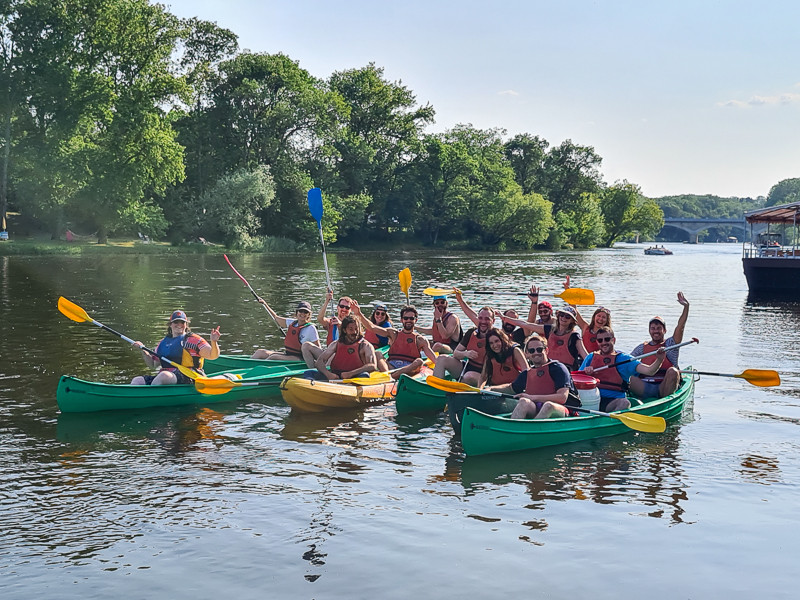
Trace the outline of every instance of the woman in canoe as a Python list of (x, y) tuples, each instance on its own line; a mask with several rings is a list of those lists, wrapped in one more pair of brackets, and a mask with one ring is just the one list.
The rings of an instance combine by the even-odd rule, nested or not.
[[(372, 324), (383, 328), (388, 329), (394, 327), (390, 319), (386, 305), (382, 303), (377, 302), (373, 304), (373, 311), (369, 319)], [(367, 328), (367, 324), (362, 322), (365, 328), (365, 339), (375, 346), (376, 348), (387, 345), (389, 342), (388, 337), (376, 333), (373, 329)], [(359, 312), (358, 315), (360, 321), (364, 316)], [(355, 302), (353, 302), (352, 310), (355, 311)]]
[[(219, 326), (212, 330), (210, 336), (210, 343), (200, 336), (191, 332), (189, 328), (189, 320), (184, 311), (180, 310), (175, 310), (168, 321), (167, 334), (156, 346), (155, 351), (158, 356), (192, 369), (200, 375), (204, 375), (202, 368), (204, 359), (214, 360), (220, 355), (220, 349), (218, 343), (220, 336)], [(142, 350), (143, 361), (150, 367), (161, 366), (161, 370), (155, 375), (137, 376), (131, 381), (131, 385), (163, 385), (192, 383), (192, 381), (170, 364), (152, 356), (149, 352)], [(137, 340), (133, 345), (139, 348), (143, 348), (143, 344)]]
[(486, 335), (486, 356), (478, 387), (508, 384), (512, 383), (520, 373), (528, 368), (528, 364), (520, 347), (512, 342), (504, 331), (492, 327)]
[[(596, 338), (599, 327), (612, 327), (610, 310), (604, 307), (599, 307), (593, 314), (591, 320), (587, 323), (578, 311), (576, 306), (572, 305), (575, 310), (575, 315), (576, 321), (582, 333), (582, 339), (586, 352), (589, 353), (599, 350), (599, 345)], [(570, 276), (568, 275), (564, 284), (564, 290), (570, 289)]]
[(263, 305), (277, 323), (283, 322), (287, 329), (284, 341), (284, 350), (274, 352), (263, 349), (256, 350), (251, 357), (255, 359), (282, 360), (289, 360), (294, 361), (303, 360), (301, 349), (303, 343), (308, 342), (319, 347), (320, 343), (317, 329), (310, 323), (311, 315), (311, 304), (302, 300), (297, 306), (294, 318), (286, 317), (280, 317), (260, 296), (257, 300)]

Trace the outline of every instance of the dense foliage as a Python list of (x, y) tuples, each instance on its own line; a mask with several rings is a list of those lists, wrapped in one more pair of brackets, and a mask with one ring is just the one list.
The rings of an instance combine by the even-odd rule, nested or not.
[[(662, 228), (663, 216), (739, 214), (754, 201), (687, 196), (648, 201), (632, 183), (605, 184), (600, 171), (602, 159), (593, 148), (567, 140), (555, 146), (539, 136), (526, 133), (508, 137), (505, 131), (462, 124), (444, 132), (428, 133), (436, 115), (431, 105), (419, 106), (412, 91), (400, 82), (389, 81), (375, 64), (335, 72), (324, 80), (313, 76), (287, 55), (239, 52), (235, 33), (198, 19), (178, 19), (161, 5), (140, 0), (3, 0), (0, 4), (0, 142), (0, 217), (11, 207), (58, 238), (69, 227), (82, 233), (96, 232), (101, 242), (111, 233), (168, 238), (177, 242), (203, 237), (232, 247), (273, 248), (268, 239), (282, 239), (279, 245), (315, 244), (318, 233), (306, 207), (306, 190), (317, 185), (324, 191), (323, 232), (326, 242), (356, 245), (386, 241), (411, 241), (476, 248), (589, 247), (608, 244), (638, 234), (651, 238)], [(777, 200), (796, 196), (799, 186), (782, 182), (769, 193)]]

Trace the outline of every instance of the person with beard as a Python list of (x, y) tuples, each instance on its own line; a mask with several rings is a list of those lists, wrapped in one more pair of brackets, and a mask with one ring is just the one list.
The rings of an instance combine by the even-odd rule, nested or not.
[(134, 341), (133, 346), (142, 349), (142, 356), (145, 364), (151, 367), (162, 367), (156, 375), (137, 376), (131, 381), (131, 385), (163, 385), (192, 383), (191, 379), (167, 362), (163, 362), (159, 357), (167, 359), (173, 362), (190, 368), (203, 377), (204, 373), (202, 369), (204, 359), (214, 360), (219, 357), (220, 353), (218, 342), (220, 338), (219, 326), (212, 330), (210, 336), (210, 343), (200, 336), (190, 331), (189, 326), (189, 320), (184, 310), (174, 310), (168, 322), (166, 335), (156, 346), (155, 351), (158, 356), (154, 356), (144, 349), (143, 344), (139, 341)]
[(470, 385), (477, 386), (480, 381), (480, 375), (482, 371), (486, 355), (486, 336), (493, 324), (495, 316), (494, 311), (488, 307), (483, 307), (477, 314), (478, 326), (472, 328), (467, 331), (453, 352), (452, 356), (439, 356), (434, 371), (435, 376), (441, 378), (448, 374)]
[(285, 336), (283, 351), (271, 351), (263, 349), (258, 349), (250, 357), (254, 359), (285, 360), (295, 361), (302, 359), (302, 344), (307, 342), (320, 348), (319, 336), (317, 330), (310, 322), (312, 309), (310, 303), (303, 301), (298, 303), (294, 318), (288, 317), (281, 317), (259, 296), (257, 301), (264, 306), (276, 323), (284, 325), (287, 329)]
[(432, 348), (436, 353), (449, 354), (453, 352), (452, 348), (458, 344), (462, 336), (462, 329), (459, 317), (447, 310), (448, 306), (448, 302), (446, 296), (433, 296), (434, 316), (433, 323), (431, 328), (426, 328), (417, 326), (416, 329), (419, 333), (432, 336), (433, 342)]
[[(591, 376), (595, 377), (599, 380), (598, 387), (601, 399), (600, 411), (609, 412), (630, 408), (630, 402), (626, 396), (630, 381), (639, 373), (648, 377), (654, 375), (662, 365), (666, 352), (663, 346), (659, 348), (652, 364), (646, 364), (630, 355), (615, 351), (614, 346), (615, 338), (613, 330), (609, 327), (601, 327), (597, 334), (597, 341), (600, 345), (600, 349), (587, 355), (582, 364), (580, 370)], [(608, 367), (601, 370), (596, 370), (600, 367)]]
[(520, 399), (511, 415), (512, 419), (566, 417), (571, 415), (569, 406), (581, 406), (579, 397), (571, 378), (570, 372), (563, 363), (549, 358), (547, 353), (548, 341), (543, 337), (534, 333), (525, 341), (525, 354), (531, 366), (523, 371), (509, 384), (491, 386), (490, 390), (515, 395)]
[[(678, 362), (679, 358), (679, 349), (675, 348), (666, 351), (666, 356), (659, 370), (652, 376), (641, 376), (632, 378), (630, 382), (630, 388), (633, 394), (640, 398), (655, 398), (664, 397), (676, 391), (680, 384), (681, 378)], [(682, 292), (677, 292), (678, 303), (684, 306), (672, 336), (666, 339), (666, 324), (664, 318), (657, 316), (652, 318), (649, 323), (650, 340), (638, 345), (633, 351), (633, 355), (642, 355), (664, 347), (682, 343), (689, 310), (689, 303)], [(655, 356), (650, 356), (642, 359), (642, 363), (649, 364), (654, 361)]]
[(526, 370), (528, 366), (521, 348), (512, 342), (505, 332), (499, 329), (492, 327), (486, 335), (486, 358), (480, 378), (480, 383), (478, 387), (507, 384), (513, 382), (521, 371)]
[(363, 338), (358, 320), (351, 314), (342, 319), (339, 339), (331, 343), (318, 357), (315, 364), (317, 371), (328, 380), (345, 379), (362, 376), (367, 376), (378, 368), (377, 367), (374, 347)]
[(386, 336), (390, 345), (387, 362), (381, 356), (378, 361), (379, 370), (387, 371), (391, 368), (391, 374), (394, 379), (398, 379), (402, 374), (413, 375), (420, 371), (424, 362), (422, 358), (423, 352), (434, 364), (438, 358), (432, 349), (427, 339), (415, 331), (418, 313), (414, 306), (405, 306), (400, 311), (402, 328), (400, 330), (392, 328), (386, 329), (365, 319), (359, 309), (358, 304), (354, 302), (353, 307), (354, 313), (361, 316), (362, 320), (367, 322), (369, 330)]
[[(337, 339), (340, 333), (341, 324), (344, 318), (350, 315), (351, 310), (352, 300), (346, 296), (341, 297), (337, 304), (336, 316), (328, 317), (326, 316), (328, 304), (333, 299), (333, 291), (327, 290), (326, 296), (325, 300), (320, 309), (317, 319), (327, 333), (325, 345), (329, 345)], [(318, 358), (323, 351), (319, 343), (304, 342), (301, 347), (302, 356), (309, 368), (314, 368)]]

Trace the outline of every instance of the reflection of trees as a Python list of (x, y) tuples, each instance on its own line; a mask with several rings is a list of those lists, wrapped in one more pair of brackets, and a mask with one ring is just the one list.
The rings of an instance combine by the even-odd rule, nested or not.
[(741, 477), (749, 482), (766, 485), (782, 483), (783, 479), (778, 459), (757, 455), (744, 454), (740, 458), (740, 467), (737, 471)]

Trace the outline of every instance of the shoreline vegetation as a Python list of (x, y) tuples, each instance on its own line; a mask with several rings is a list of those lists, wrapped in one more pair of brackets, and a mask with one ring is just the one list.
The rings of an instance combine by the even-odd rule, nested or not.
[[(0, 14), (0, 62), (5, 96), (0, 111), (0, 232), (21, 237), (45, 233), (54, 241), (69, 232), (91, 232), (101, 246), (119, 238), (167, 240), (177, 247), (202, 238), (231, 250), (279, 252), (313, 249), (318, 241), (318, 229), (306, 206), (308, 189), (321, 188), (325, 213), (320, 226), (326, 246), (356, 247), (397, 243), (469, 250), (513, 250), (607, 247), (632, 237), (651, 242), (663, 228), (665, 216), (713, 217), (761, 207), (766, 199), (684, 195), (659, 199), (646, 197), (638, 184), (624, 180), (607, 183), (601, 170), (603, 158), (594, 147), (569, 139), (551, 143), (538, 134), (460, 123), (444, 131), (431, 132), (437, 113), (431, 104), (420, 104), (411, 88), (386, 78), (383, 68), (373, 63), (317, 77), (282, 52), (271, 54), (240, 50), (236, 33), (196, 17), (184, 19), (147, 0), (109, 0), (88, 10), (77, 0), (49, 3), (24, 0), (7, 4)], [(766, 203), (800, 192), (800, 178), (774, 185)], [(732, 235), (718, 229), (717, 238)]]

